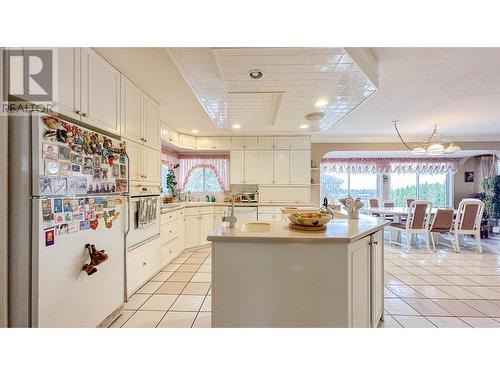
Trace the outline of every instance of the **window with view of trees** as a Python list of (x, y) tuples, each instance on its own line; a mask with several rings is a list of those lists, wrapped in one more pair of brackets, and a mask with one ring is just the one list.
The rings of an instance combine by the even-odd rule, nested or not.
[(184, 192), (221, 192), (222, 190), (220, 185), (214, 173), (211, 169), (207, 168), (197, 168), (193, 169), (184, 188)]
[(342, 174), (331, 172), (323, 172), (322, 170), (320, 178), (320, 188), (321, 200), (326, 196), (330, 202), (349, 195), (355, 198), (359, 198), (366, 204), (369, 198), (378, 196), (378, 174)]
[(430, 201), (434, 207), (444, 206), (448, 204), (449, 176), (447, 173), (429, 175), (431, 174), (401, 174), (393, 173), (391, 176), (391, 182), (390, 197), (396, 206), (405, 206), (406, 198), (415, 198)]

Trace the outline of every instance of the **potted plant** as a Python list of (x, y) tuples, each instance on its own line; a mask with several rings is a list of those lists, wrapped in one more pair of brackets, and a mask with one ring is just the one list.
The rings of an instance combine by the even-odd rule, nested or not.
[(166, 197), (166, 202), (168, 203), (172, 203), (173, 199), (175, 196), (177, 182), (176, 180), (175, 171), (178, 167), (179, 169), (179, 164), (174, 164), (169, 170), (166, 177), (166, 185), (168, 190), (169, 196)]
[(484, 192), (484, 196), (485, 210), (487, 214), (490, 221), (490, 227), (493, 227), (493, 233), (500, 233), (499, 223), (500, 215), (500, 175), (496, 175), (498, 176), (493, 176), (483, 181), (482, 185)]

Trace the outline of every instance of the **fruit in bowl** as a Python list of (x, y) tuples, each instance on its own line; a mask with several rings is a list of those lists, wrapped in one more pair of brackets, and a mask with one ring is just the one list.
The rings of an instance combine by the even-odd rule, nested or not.
[(291, 213), (287, 216), (291, 223), (297, 225), (315, 227), (323, 226), (329, 222), (332, 216), (328, 214), (314, 213)]

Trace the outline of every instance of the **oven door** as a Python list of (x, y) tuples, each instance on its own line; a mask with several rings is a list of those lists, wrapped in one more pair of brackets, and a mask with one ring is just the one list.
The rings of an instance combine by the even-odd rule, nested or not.
[[(159, 195), (143, 195), (141, 196), (133, 196), (130, 198), (129, 213), (129, 230), (126, 239), (127, 247), (127, 251), (132, 250), (160, 234), (160, 225), (161, 199)], [(138, 224), (138, 203), (141, 197), (156, 197), (157, 201), (156, 209), (157, 209), (156, 219), (146, 225), (140, 226)]]

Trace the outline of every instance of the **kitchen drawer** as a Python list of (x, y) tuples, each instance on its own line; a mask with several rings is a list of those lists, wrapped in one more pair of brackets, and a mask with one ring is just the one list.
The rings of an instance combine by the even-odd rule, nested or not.
[(175, 257), (182, 252), (184, 245), (183, 239), (178, 237), (165, 244), (161, 246), (159, 255), (160, 261), (160, 266), (163, 267), (167, 264), (171, 262)]
[(159, 243), (160, 239), (157, 238), (127, 253), (127, 287), (129, 296), (142, 286), (159, 268), (159, 261), (158, 257)]
[(181, 218), (179, 218), (174, 220), (163, 223), (161, 227), (161, 245), (163, 245), (168, 242), (169, 242), (173, 239), (178, 237), (182, 235), (183, 230), (184, 226), (184, 220)]
[(188, 216), (196, 216), (202, 214), (211, 214), (214, 212), (214, 208), (213, 206), (210, 206), (206, 207), (196, 207), (186, 208), (185, 211), (185, 215)]
[(281, 211), (282, 207), (278, 206), (259, 206), (258, 209), (259, 216), (261, 214), (281, 214)]
[(162, 225), (167, 222), (175, 220), (183, 217), (184, 215), (185, 210), (183, 209), (179, 209), (177, 210), (168, 212), (161, 215), (161, 219)]
[(275, 214), (261, 214), (259, 213), (258, 217), (258, 221), (277, 221), (276, 217), (279, 215)]
[(225, 214), (230, 211), (229, 210), (228, 206), (215, 206), (214, 209), (214, 214), (222, 214), (226, 215)]

